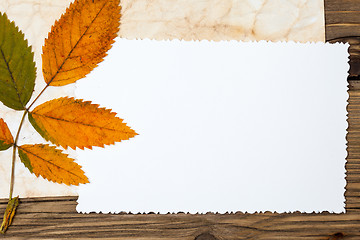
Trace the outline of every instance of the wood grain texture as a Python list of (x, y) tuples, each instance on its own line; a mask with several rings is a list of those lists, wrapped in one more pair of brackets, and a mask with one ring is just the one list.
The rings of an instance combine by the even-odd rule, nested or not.
[[(345, 236), (345, 239), (359, 239), (360, 233), (360, 221), (358, 213), (334, 214), (327, 213), (319, 214), (303, 214), (299, 213), (285, 214), (262, 213), (256, 214), (218, 214), (189, 215), (184, 213), (163, 215), (149, 214), (145, 215), (139, 214), (79, 214), (75, 212), (76, 202), (76, 197), (61, 197), (53, 198), (22, 199), (16, 216), (12, 225), (5, 236), (0, 236), (0, 239), (64, 239), (68, 238), (75, 239), (101, 238), (112, 239), (142, 239), (193, 240), (202, 233), (209, 240), (212, 235), (217, 239), (309, 239), (330, 239), (336, 234)], [(5, 206), (7, 201), (1, 201), (0, 206), (2, 210)]]
[[(1, 235), (0, 239), (87, 239), (92, 238), (153, 240), (157, 239), (178, 240), (201, 240), (264, 239), (268, 240), (283, 239), (324, 239), (332, 240), (341, 239), (360, 240), (360, 0), (325, 0), (326, 39), (331, 42), (348, 42), (352, 45), (349, 50), (350, 54), (348, 122), (349, 123), (347, 139), (348, 143), (348, 154), (346, 166), (347, 171), (346, 202), (346, 214), (320, 213), (305, 214), (299, 213), (283, 214), (269, 213), (245, 214), (241, 213), (229, 214), (206, 214), (188, 215), (183, 213), (163, 215), (149, 214), (145, 215), (137, 214), (78, 214), (75, 210), (77, 197), (37, 198), (22, 199), (16, 216), (12, 225), (5, 236)], [(3, 214), (7, 201), (3, 199), (0, 203), (0, 214)]]
[(349, 54), (350, 52), (350, 68), (349, 73), (350, 79), (359, 79), (360, 75), (360, 0), (325, 0), (325, 10), (326, 40), (330, 42), (350, 42)]

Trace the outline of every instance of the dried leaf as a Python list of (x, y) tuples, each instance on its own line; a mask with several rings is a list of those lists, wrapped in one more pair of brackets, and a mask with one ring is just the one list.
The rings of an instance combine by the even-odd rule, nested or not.
[(26, 105), (30, 99), (34, 89), (35, 83), (36, 71), (33, 52), (24, 37), (24, 34), (16, 27), (14, 22), (10, 22), (5, 13), (3, 14), (0, 13), (0, 100), (5, 105), (15, 110), (24, 110)]
[(5, 150), (9, 148), (13, 145), (14, 141), (10, 131), (7, 125), (4, 121), (4, 120), (0, 118), (0, 151), (3, 150)]
[(103, 60), (106, 55), (106, 51), (110, 49), (119, 29), (120, 19), (120, 11), (119, 0), (76, 0), (67, 10), (65, 14), (61, 17), (59, 21), (56, 21), (45, 41), (42, 58), (44, 79), (47, 84), (53, 86), (61, 86), (72, 83), (84, 77)]
[(116, 117), (116, 113), (104, 108), (99, 108), (99, 105), (92, 104), (78, 99), (64, 97), (49, 101), (35, 108), (29, 115), (30, 122), (43, 138), (59, 146), (60, 145), (65, 148), (70, 147), (74, 149), (78, 146), (80, 149), (89, 148), (93, 146), (98, 146), (103, 147), (105, 143), (107, 145), (134, 137), (137, 134), (123, 122), (123, 119)]
[(8, 201), (8, 204), (4, 214), (4, 216), (2, 224), (0, 228), (0, 233), (4, 234), (8, 228), (11, 224), (17, 208), (19, 204), (19, 197), (17, 196), (18, 197), (13, 198)]
[(57, 149), (53, 146), (42, 144), (37, 144), (33, 145), (23, 145), (18, 147), (19, 155), (21, 160), (31, 173), (34, 173), (37, 177), (40, 175), (45, 178), (51, 181), (59, 183), (64, 183), (68, 185), (78, 185), (81, 183), (85, 184), (89, 182), (87, 177), (84, 174), (83, 170), (81, 170), (81, 166), (74, 162), (75, 159), (69, 158), (67, 154), (63, 154), (62, 151)]

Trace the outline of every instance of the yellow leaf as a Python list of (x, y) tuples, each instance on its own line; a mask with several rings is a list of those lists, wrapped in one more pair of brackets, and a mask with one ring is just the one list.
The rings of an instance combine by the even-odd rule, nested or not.
[(103, 108), (99, 108), (99, 105), (92, 104), (78, 99), (63, 97), (46, 102), (34, 109), (29, 115), (30, 122), (43, 138), (59, 146), (60, 145), (65, 148), (70, 147), (74, 149), (77, 147), (81, 149), (85, 147), (90, 149), (94, 146), (103, 147), (105, 143), (107, 145), (134, 137), (137, 133), (124, 123), (122, 119), (118, 118), (115, 113), (108, 109)]
[(72, 83), (84, 77), (103, 60), (106, 55), (106, 51), (110, 49), (119, 29), (120, 19), (120, 11), (119, 0), (77, 0), (70, 5), (65, 14), (61, 16), (60, 20), (56, 21), (50, 32), (43, 48), (42, 62), (45, 82), (49, 85), (54, 86), (61, 86)]
[(4, 121), (4, 120), (0, 118), (0, 150), (5, 150), (9, 148), (13, 145), (14, 141), (10, 131), (7, 125)]
[(74, 162), (75, 159), (69, 158), (67, 154), (63, 154), (62, 151), (57, 149), (53, 146), (42, 144), (37, 144), (33, 145), (23, 145), (18, 147), (19, 155), (21, 160), (31, 173), (34, 173), (37, 177), (40, 175), (45, 178), (51, 181), (59, 183), (64, 183), (68, 185), (78, 185), (81, 183), (85, 184), (89, 182), (87, 177), (84, 174), (83, 170), (81, 170), (81, 166)]
[(7, 229), (11, 224), (17, 208), (19, 204), (19, 197), (18, 196), (14, 198), (13, 198), (8, 201), (8, 204), (4, 214), (3, 220), (2, 224), (0, 228), (0, 233), (4, 234), (5, 233)]

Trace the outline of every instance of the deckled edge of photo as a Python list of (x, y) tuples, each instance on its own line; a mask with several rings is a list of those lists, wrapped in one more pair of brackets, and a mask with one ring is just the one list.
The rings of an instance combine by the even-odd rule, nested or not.
[[(325, 210), (315, 211), (301, 211), (297, 210), (291, 211), (273, 211), (269, 210), (249, 211), (233, 211), (217, 212), (219, 211), (195, 212), (182, 211), (172, 212), (142, 212), (122, 211), (116, 210), (112, 211), (94, 210), (90, 210), (90, 211), (79, 209), (79, 200), (82, 195), (78, 194), (76, 209), (77, 213), (88, 214), (94, 213), (101, 214), (127, 214), (146, 215), (150, 214), (165, 215), (173, 215), (180, 214), (195, 215), (218, 214), (262, 214), (266, 213), (281, 214), (290, 214), (294, 213), (311, 214), (327, 214), (325, 213), (340, 215), (346, 213), (345, 202), (346, 204), (346, 199), (345, 195), (347, 187), (347, 172), (346, 167), (348, 153), (347, 148), (348, 143), (347, 138), (348, 130), (347, 132), (348, 124), (348, 113), (347, 108), (349, 104), (349, 87), (347, 83), (346, 92), (346, 130), (345, 128), (346, 133), (344, 137), (346, 141), (346, 144), (344, 156), (344, 164), (343, 169), (344, 173), (343, 184), (343, 210), (338, 212)], [(269, 44), (285, 43), (286, 44), (300, 44), (323, 45), (327, 46), (332, 45), (340, 45), (346, 48), (346, 56), (343, 57), (348, 61), (343, 63), (347, 65), (346, 70), (344, 73), (344, 81), (347, 82), (347, 78), (349, 73), (350, 67), (350, 57), (349, 50), (350, 44), (341, 42), (332, 43), (328, 42), (306, 42), (306, 43), (291, 41), (276, 41), (276, 42), (269, 40), (252, 41), (232, 40), (223, 40), (219, 41), (209, 40), (204, 39), (202, 40), (190, 40), (190, 42), (229, 42), (250, 43), (254, 43), (265, 42)], [(170, 41), (189, 42), (188, 40), (178, 39), (163, 39), (163, 41)], [(144, 39), (135, 39), (138, 40), (143, 40), (160, 41), (153, 39), (146, 38)], [(124, 39), (131, 40), (135, 40), (126, 38)], [(105, 59), (109, 56), (107, 56), (103, 59)]]

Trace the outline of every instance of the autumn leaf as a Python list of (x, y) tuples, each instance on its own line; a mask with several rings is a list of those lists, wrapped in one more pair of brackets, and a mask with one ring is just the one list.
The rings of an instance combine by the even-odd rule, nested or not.
[(43, 138), (55, 144), (64, 148), (82, 149), (97, 146), (101, 147), (134, 137), (137, 133), (128, 126), (109, 109), (102, 108), (88, 101), (66, 97), (51, 100), (40, 105), (31, 111), (32, 107), (49, 86), (63, 86), (74, 82), (84, 77), (89, 73), (102, 61), (113, 44), (119, 30), (120, 20), (120, 0), (75, 0), (61, 17), (52, 27), (43, 47), (42, 62), (42, 69), (46, 85), (38, 94), (31, 103), (27, 105), (34, 89), (36, 72), (33, 54), (25, 39), (23, 33), (15, 26), (14, 22), (10, 22), (5, 14), (0, 15), (0, 100), (7, 106), (15, 110), (24, 110), (19, 125), (15, 141), (5, 121), (0, 118), (0, 151), (13, 146), (9, 201), (0, 230), (3, 234), (11, 223), (19, 202), (18, 197), (12, 199), (15, 179), (16, 149), (21, 161), (29, 171), (50, 181), (72, 185), (84, 184), (89, 182), (80, 166), (74, 160), (57, 148), (47, 144), (17, 145), (26, 114), (32, 125)]
[(0, 101), (6, 106), (15, 110), (24, 110), (26, 105), (30, 99), (34, 89), (36, 73), (35, 63), (33, 59), (34, 55), (28, 43), (24, 38), (24, 34), (16, 27), (14, 22), (10, 22), (5, 13), (3, 14), (0, 13)]
[(62, 151), (57, 149), (53, 146), (42, 144), (36, 144), (34, 145), (23, 145), (18, 147), (19, 151), (19, 156), (21, 160), (31, 173), (34, 173), (37, 177), (40, 175), (45, 178), (51, 181), (59, 183), (64, 183), (68, 185), (78, 185), (81, 183), (85, 184), (89, 182), (87, 177), (84, 174), (83, 170), (81, 170), (81, 166), (74, 162), (75, 159), (69, 158), (67, 154), (62, 153)]
[(108, 109), (101, 108), (97, 105), (90, 102), (72, 98), (63, 97), (46, 102), (39, 106), (29, 113), (29, 119), (31, 123), (43, 138), (57, 145), (65, 148), (70, 147), (74, 149), (77, 147), (81, 149), (88, 148), (92, 149), (92, 146), (101, 146), (113, 144), (133, 137), (138, 134), (124, 123), (122, 119), (118, 118), (115, 113)]
[(4, 234), (5, 233), (7, 229), (11, 224), (17, 208), (19, 204), (19, 197), (18, 196), (14, 198), (13, 198), (8, 201), (8, 204), (4, 214), (4, 216), (2, 224), (0, 227), (0, 233)]
[(4, 121), (4, 120), (0, 118), (0, 151), (3, 150), (5, 150), (9, 148), (13, 145), (14, 141), (10, 131), (7, 125)]
[(67, 10), (65, 14), (61, 16), (60, 20), (55, 22), (45, 42), (42, 55), (43, 71), (45, 81), (48, 85), (55, 86), (61, 86), (72, 83), (84, 77), (103, 60), (106, 55), (106, 51), (110, 49), (119, 29), (120, 19), (120, 11), (119, 0), (76, 0)]

